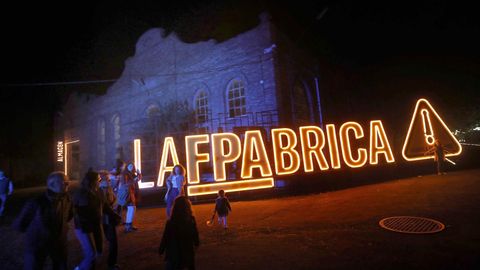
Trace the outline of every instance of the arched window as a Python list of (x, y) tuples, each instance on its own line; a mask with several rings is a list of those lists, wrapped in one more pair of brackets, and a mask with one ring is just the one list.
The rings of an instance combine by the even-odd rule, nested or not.
[(147, 107), (146, 114), (149, 119), (157, 117), (160, 115), (160, 110), (158, 106), (153, 104)]
[(294, 84), (292, 102), (293, 117), (293, 121), (299, 125), (304, 124), (311, 122), (311, 103), (305, 87), (302, 82), (298, 81)]
[(245, 90), (243, 81), (238, 79), (233, 79), (228, 86), (227, 94), (228, 106), (228, 113), (229, 117), (234, 117), (241, 116), (246, 114), (245, 94)]
[(148, 132), (150, 132), (155, 135), (155, 140), (157, 140), (158, 139), (161, 132), (162, 127), (160, 125), (161, 112), (159, 107), (156, 105), (152, 104), (150, 105), (149, 105), (145, 113), (146, 113), (147, 119), (147, 126), (145, 127)]
[(196, 123), (198, 124), (202, 124), (208, 121), (208, 98), (207, 94), (204, 90), (200, 90), (197, 94), (195, 100), (195, 111)]
[(106, 164), (106, 148), (105, 144), (106, 140), (106, 131), (105, 120), (102, 119), (98, 121), (97, 126), (97, 160), (99, 165), (101, 166), (105, 166)]
[(121, 158), (121, 150), (122, 152), (121, 145), (121, 141), (120, 143), (121, 137), (121, 130), (120, 121), (120, 117), (118, 114), (114, 116), (112, 120), (113, 128), (113, 134), (115, 149), (115, 158)]

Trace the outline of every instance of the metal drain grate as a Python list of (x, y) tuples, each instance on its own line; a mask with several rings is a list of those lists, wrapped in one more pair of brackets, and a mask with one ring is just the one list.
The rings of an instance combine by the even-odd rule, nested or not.
[(395, 217), (390, 217), (380, 220), (379, 225), (383, 228), (392, 231), (403, 233), (420, 234), (427, 234), (439, 232), (444, 230), (445, 226), (440, 222), (432, 219), (420, 217), (404, 216), (399, 216)]

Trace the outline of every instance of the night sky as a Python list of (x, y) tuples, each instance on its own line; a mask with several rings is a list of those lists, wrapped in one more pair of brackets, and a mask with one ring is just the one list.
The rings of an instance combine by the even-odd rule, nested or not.
[(41, 174), (50, 171), (53, 146), (52, 121), (55, 111), (61, 109), (62, 102), (71, 91), (104, 93), (109, 85), (104, 83), (94, 84), (40, 85), (46, 83), (73, 82), (114, 79), (120, 77), (125, 59), (134, 54), (135, 41), (149, 28), (160, 27), (176, 32), (186, 42), (214, 39), (221, 42), (257, 25), (259, 13), (265, 10), (270, 13), (275, 24), (302, 48), (310, 51), (318, 58), (323, 105), (327, 122), (341, 121), (355, 116), (360, 119), (383, 115), (388, 119), (396, 119), (411, 109), (416, 98), (426, 95), (444, 111), (449, 110), (448, 120), (454, 128), (468, 128), (480, 122), (480, 25), (477, 10), (472, 6), (450, 1), (389, 1), (364, 3), (366, 1), (248, 1), (137, 1), (127, 4), (115, 2), (68, 2), (52, 3), (43, 1), (32, 4), (16, 3), (2, 10), (2, 73), (0, 81), (1, 122), (3, 127), (0, 131), (0, 166), (4, 166), (7, 158), (25, 158), (38, 167)]

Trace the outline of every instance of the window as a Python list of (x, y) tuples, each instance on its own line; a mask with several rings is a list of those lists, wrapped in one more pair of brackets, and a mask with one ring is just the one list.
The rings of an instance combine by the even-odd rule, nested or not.
[(104, 166), (106, 163), (106, 149), (105, 145), (106, 139), (105, 126), (105, 122), (103, 119), (98, 121), (97, 130), (97, 160), (100, 166)]
[(160, 109), (155, 105), (151, 105), (147, 108), (146, 112), (147, 116), (149, 119), (153, 119), (157, 117), (159, 117), (160, 113)]
[(295, 123), (300, 124), (298, 125), (310, 123), (311, 110), (311, 106), (308, 94), (306, 89), (302, 82), (298, 81), (294, 84), (292, 100), (293, 104), (292, 108), (293, 110), (293, 115)]
[(146, 136), (150, 138), (148, 139), (153, 141), (149, 143), (155, 143), (159, 138), (160, 140), (161, 133), (162, 135), (163, 128), (160, 122), (161, 120), (161, 113), (160, 108), (156, 105), (151, 104), (153, 105), (149, 105), (146, 111), (147, 121), (147, 125), (143, 127), (147, 133), (154, 135), (153, 137), (151, 136)]
[(200, 90), (197, 95), (195, 99), (195, 109), (196, 123), (198, 124), (202, 124), (208, 121), (208, 97), (205, 91), (201, 90)]
[(115, 147), (115, 158), (121, 158), (121, 146), (120, 141), (121, 137), (120, 122), (120, 117), (119, 115), (115, 115), (112, 120), (113, 128), (113, 135)]
[(246, 114), (245, 95), (244, 83), (241, 80), (235, 79), (229, 83), (227, 94), (228, 106), (228, 113), (229, 117), (234, 117), (241, 116)]

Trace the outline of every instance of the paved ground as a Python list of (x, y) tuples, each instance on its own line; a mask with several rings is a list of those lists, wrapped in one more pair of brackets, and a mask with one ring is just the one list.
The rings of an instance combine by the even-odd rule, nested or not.
[[(226, 233), (220, 227), (208, 227), (204, 224), (213, 209), (211, 204), (194, 205), (201, 236), (201, 247), (197, 250), (197, 269), (480, 269), (480, 170), (469, 170), (438, 176), (434, 175), (404, 179), (332, 192), (265, 200), (232, 202), (233, 212), (229, 220), (231, 227)], [(165, 208), (146, 208), (138, 210), (138, 223), (140, 231), (129, 234), (120, 233), (120, 263), (124, 269), (163, 269), (163, 260), (156, 253), (165, 221)], [(447, 227), (445, 231), (431, 235), (407, 235), (387, 231), (377, 226), (381, 218), (397, 215), (408, 215), (430, 217), (443, 222)], [(6, 225), (0, 228), (0, 255), (1, 269), (21, 269), (22, 235), (11, 231)], [(70, 264), (72, 268), (79, 261), (81, 256), (76, 238), (71, 233)]]

